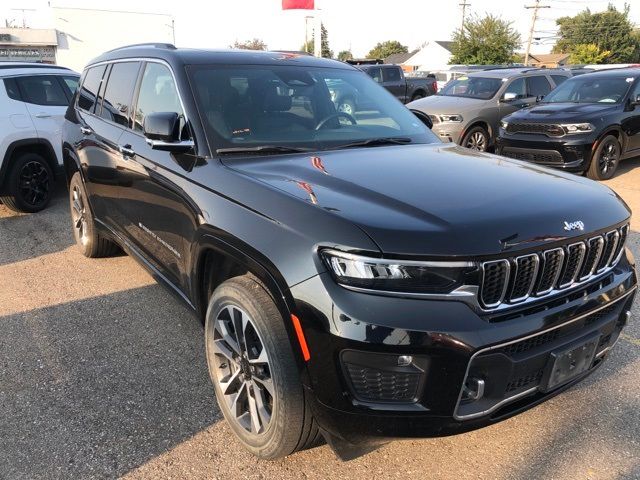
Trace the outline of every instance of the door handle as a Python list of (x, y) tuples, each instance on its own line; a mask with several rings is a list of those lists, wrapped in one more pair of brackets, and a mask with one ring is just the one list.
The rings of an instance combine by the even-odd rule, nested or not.
[(128, 144), (123, 146), (122, 145), (118, 145), (118, 150), (126, 160), (127, 157), (131, 157), (135, 156), (135, 151), (130, 147), (132, 146)]
[(51, 116), (51, 115), (44, 112), (41, 112), (34, 115), (37, 118), (50, 118)]
[(80, 127), (80, 130), (83, 135), (91, 135), (93, 132), (94, 131), (90, 128), (85, 126), (81, 126), (83, 127)]

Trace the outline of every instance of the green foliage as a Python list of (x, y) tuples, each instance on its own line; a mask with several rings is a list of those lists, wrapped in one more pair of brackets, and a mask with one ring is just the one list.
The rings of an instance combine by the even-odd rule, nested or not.
[(349, 50), (343, 50), (338, 53), (337, 58), (338, 60), (343, 61), (349, 60), (354, 58), (353, 57), (352, 52)]
[(629, 19), (629, 5), (625, 5), (624, 11), (618, 11), (612, 4), (604, 12), (592, 13), (588, 8), (573, 17), (564, 17), (557, 19), (556, 23), (559, 27), (559, 38), (553, 49), (553, 53), (572, 53), (578, 45), (592, 44), (597, 46), (600, 51), (611, 51), (610, 55), (603, 59), (604, 63), (631, 63), (640, 61), (640, 35), (633, 31), (633, 26)]
[(258, 38), (248, 40), (244, 41), (240, 41), (236, 40), (233, 45), (230, 45), (230, 48), (238, 49), (253, 50), (267, 50), (267, 46), (265, 42)]
[[(324, 58), (333, 58), (333, 51), (329, 48), (328, 33), (326, 27), (321, 23), (321, 56)], [(310, 53), (314, 53), (315, 31), (311, 39), (305, 44), (302, 45), (301, 50)]]
[(599, 64), (604, 62), (611, 54), (611, 52), (607, 50), (601, 50), (596, 44), (577, 44), (571, 48), (570, 63), (575, 64)]
[(372, 49), (371, 49), (367, 55), (367, 58), (372, 59), (384, 59), (394, 54), (399, 53), (408, 53), (408, 47), (403, 45), (398, 41), (392, 40), (387, 40), (389, 41), (380, 42)]
[(474, 15), (466, 21), (462, 30), (458, 30), (453, 34), (452, 55), (449, 64), (502, 64), (512, 62), (515, 50), (520, 46), (520, 35), (512, 27), (512, 23), (490, 14), (482, 18)]

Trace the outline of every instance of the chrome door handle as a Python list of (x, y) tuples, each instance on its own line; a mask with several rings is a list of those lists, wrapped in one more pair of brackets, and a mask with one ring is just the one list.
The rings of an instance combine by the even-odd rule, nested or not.
[(34, 115), (37, 118), (50, 118), (51, 116), (51, 115), (44, 112), (41, 112)]
[(80, 130), (83, 135), (91, 135), (93, 132), (94, 131), (90, 128), (85, 126), (81, 126), (83, 127), (80, 127)]
[(118, 151), (126, 158), (135, 156), (135, 151), (130, 147), (132, 146), (127, 144), (123, 146), (119, 145), (118, 147)]

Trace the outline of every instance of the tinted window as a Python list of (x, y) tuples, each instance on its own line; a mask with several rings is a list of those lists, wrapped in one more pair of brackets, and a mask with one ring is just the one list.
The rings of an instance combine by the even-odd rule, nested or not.
[(548, 94), (552, 89), (549, 80), (544, 76), (532, 76), (527, 79), (528, 85), (528, 92), (529, 96), (533, 97), (544, 96)]
[(590, 74), (570, 78), (550, 93), (544, 100), (547, 103), (569, 102), (580, 103), (618, 103), (622, 101), (629, 90), (634, 79), (626, 75), (616, 76), (609, 75), (603, 76), (595, 74)]
[(142, 80), (135, 113), (135, 130), (143, 131), (144, 118), (147, 114), (158, 112), (174, 112), (183, 115), (177, 90), (171, 72), (166, 66), (156, 63), (147, 63)]
[(382, 75), (381, 68), (377, 67), (373, 68), (370, 68), (364, 71), (370, 76), (377, 82), (380, 83), (382, 82)]
[(15, 78), (5, 78), (4, 81), (5, 87), (9, 98), (20, 101), (21, 97)]
[(69, 90), (72, 96), (74, 95), (77, 89), (79, 82), (79, 78), (77, 77), (68, 77), (66, 76), (61, 78)]
[(484, 99), (490, 99), (495, 95), (502, 85), (502, 80), (499, 78), (473, 77), (462, 76), (457, 79), (450, 81), (437, 95)]
[(101, 82), (102, 77), (106, 66), (100, 66), (98, 67), (90, 68), (87, 72), (83, 81), (78, 100), (78, 107), (89, 112), (93, 112)]
[(16, 83), (17, 83), (24, 101), (33, 104), (48, 106), (64, 106), (68, 105), (68, 100), (61, 86), (58, 82), (55, 77), (49, 76), (29, 76), (25, 77), (16, 77)]
[(560, 75), (551, 75), (552, 78), (556, 85), (557, 86), (561, 84), (565, 81), (566, 81), (568, 77)]
[(516, 99), (526, 98), (527, 94), (525, 80), (524, 78), (517, 78), (510, 83), (505, 90), (503, 96), (504, 97), (506, 93), (515, 94)]
[(124, 126), (129, 126), (129, 115), (131, 102), (139, 69), (139, 62), (124, 62), (113, 64), (106, 86), (100, 116), (106, 119)]
[(383, 80), (386, 82), (395, 82), (400, 80), (401, 78), (400, 70), (397, 68), (384, 68), (383, 71)]

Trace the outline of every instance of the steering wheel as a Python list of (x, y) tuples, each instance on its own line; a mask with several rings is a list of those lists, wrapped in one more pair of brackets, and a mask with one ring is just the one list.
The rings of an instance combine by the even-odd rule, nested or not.
[(329, 115), (323, 119), (316, 125), (315, 130), (317, 131), (323, 128), (329, 120), (342, 117), (347, 119), (352, 125), (357, 125), (356, 119), (351, 115), (347, 113), (343, 112), (337, 112)]

